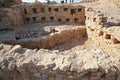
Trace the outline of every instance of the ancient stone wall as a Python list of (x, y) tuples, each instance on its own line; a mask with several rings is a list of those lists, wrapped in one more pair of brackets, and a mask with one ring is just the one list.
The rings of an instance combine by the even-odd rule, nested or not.
[(66, 5), (61, 4), (53, 5), (47, 5), (40, 3), (35, 3), (31, 4), (25, 4), (17, 5), (11, 8), (15, 9), (19, 9), (22, 13), (23, 17), (23, 20), (25, 24), (37, 22), (77, 22), (83, 24), (84, 24), (85, 20), (84, 13), (85, 15), (85, 11), (84, 7), (70, 4), (64, 4)]
[(7, 24), (10, 28), (14, 28), (22, 25), (23, 23), (22, 16), (19, 10), (15, 10), (11, 8), (10, 7), (14, 5), (17, 5), (23, 2), (20, 0), (0, 0), (0, 16), (1, 22), (2, 20), (5, 24), (6, 26)]
[(23, 19), (20, 11), (16, 11), (16, 10), (9, 8), (5, 8), (7, 9), (1, 9), (0, 12), (1, 10), (0, 15), (0, 16), (3, 22), (11, 28), (17, 28), (21, 26), (22, 24), (23, 26)]
[(8, 15), (8, 19), (11, 24), (11, 26), (16, 26), (13, 28), (17, 27), (15, 28), (22, 26), (23, 24), (23, 18), (20, 11), (16, 11), (16, 10), (9, 9), (8, 12), (7, 17)]
[(104, 26), (106, 23), (107, 22), (107, 18), (103, 16), (105, 15), (103, 14), (99, 11), (98, 12), (90, 8), (86, 8), (85, 12), (86, 18), (86, 22), (85, 22), (87, 27), (88, 26), (95, 28), (100, 28), (104, 27)]
[(11, 40), (9, 43), (9, 41), (6, 43), (11, 44), (19, 44), (26, 48), (31, 48), (32, 49), (39, 48), (37, 49), (44, 48), (45, 49), (50, 48), (55, 46), (66, 42), (71, 40), (72, 39), (79, 37), (82, 38), (88, 35), (86, 35), (86, 31), (85, 27), (81, 27), (77, 28), (69, 30), (57, 31), (57, 29), (55, 33), (54, 31), (56, 30), (51, 31), (53, 32), (47, 35), (44, 35), (39, 38), (27, 38), (29, 39), (26, 38), (17, 40), (16, 38), (16, 40), (11, 42)]
[(95, 10), (94, 10), (90, 8), (86, 8), (85, 13), (86, 19), (85, 23), (88, 31), (86, 32), (88, 32), (88, 36), (92, 38), (94, 36), (89, 34), (89, 30), (94, 32), (96, 30), (101, 30), (99, 29), (103, 28), (107, 21), (107, 18), (103, 16), (105, 15), (98, 11), (97, 13)]

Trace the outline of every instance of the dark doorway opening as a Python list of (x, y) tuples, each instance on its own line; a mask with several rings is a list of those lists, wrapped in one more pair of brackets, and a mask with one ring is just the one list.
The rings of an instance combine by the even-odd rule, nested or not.
[(61, 22), (62, 21), (61, 18), (58, 18), (58, 22)]

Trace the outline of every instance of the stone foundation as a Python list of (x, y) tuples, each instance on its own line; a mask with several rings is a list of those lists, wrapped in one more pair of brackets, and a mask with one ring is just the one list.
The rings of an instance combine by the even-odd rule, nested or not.
[(50, 48), (55, 46), (66, 42), (71, 40), (72, 39), (79, 37), (83, 38), (84, 37), (86, 36), (87, 37), (86, 31), (85, 27), (77, 27), (79, 28), (74, 28), (74, 29), (59, 31), (58, 29), (58, 32), (53, 32), (48, 35), (44, 35), (39, 38), (30, 38), (26, 39), (28, 38), (16, 40), (14, 41), (9, 41), (11, 42), (7, 41), (4, 43), (11, 44), (19, 44), (26, 48), (33, 48), (31, 49), (40, 48)]

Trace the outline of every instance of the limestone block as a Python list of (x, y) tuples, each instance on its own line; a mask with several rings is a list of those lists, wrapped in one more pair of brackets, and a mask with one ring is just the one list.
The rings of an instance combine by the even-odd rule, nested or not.
[(15, 70), (16, 66), (16, 64), (12, 62), (10, 62), (8, 66), (8, 70), (11, 71)]

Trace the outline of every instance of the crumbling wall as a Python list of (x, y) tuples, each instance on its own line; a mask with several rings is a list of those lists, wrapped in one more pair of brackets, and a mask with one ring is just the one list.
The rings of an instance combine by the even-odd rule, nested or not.
[(81, 27), (81, 28), (72, 29), (70, 30), (66, 30), (59, 32), (60, 31), (56, 32), (52, 32), (51, 34), (42, 36), (39, 38), (30, 38), (32, 39), (28, 38), (27, 40), (27, 38), (14, 41), (9, 43), (9, 42), (7, 43), (12, 44), (19, 44), (23, 46), (23, 47), (35, 49), (33, 48), (40, 48), (38, 49), (43, 48), (50, 48), (57, 45), (64, 43), (72, 39), (79, 37), (82, 37), (80, 38), (87, 36), (86, 34), (86, 30), (85, 27)]
[(97, 46), (97, 47), (102, 46), (100, 47), (105, 46), (106, 46), (106, 50), (108, 48), (114, 48), (112, 47), (120, 48), (119, 45), (112, 46), (115, 44), (119, 44), (120, 42), (119, 37), (114, 35), (117, 35), (119, 32), (119, 28), (116, 28), (118, 29), (116, 32), (116, 29), (112, 28), (107, 27), (106, 22), (107, 24), (107, 18), (103, 16), (105, 15), (103, 14), (99, 11), (97, 12), (94, 10), (90, 8), (86, 8), (85, 14), (86, 16), (86, 23), (85, 21), (87, 30), (88, 37), (92, 39), (95, 43)]
[(18, 5), (22, 3), (22, 1), (20, 0), (1, 0), (0, 3), (0, 17), (3, 22), (11, 28), (17, 28), (23, 24), (23, 18), (21, 13), (20, 10), (13, 9), (12, 6), (14, 5)]
[(21, 12), (19, 11), (14, 10), (10, 8), (5, 8), (7, 9), (1, 9), (0, 15), (4, 23), (6, 23), (6, 25), (7, 25), (11, 28), (17, 28), (21, 26), (22, 24), (23, 26), (23, 18)]
[[(103, 14), (99, 11), (97, 12), (94, 10), (90, 8), (86, 8), (85, 12), (86, 20), (85, 22), (88, 34), (88, 37), (92, 38), (93, 37), (97, 36), (97, 34), (95, 34), (97, 30), (99, 30), (103, 28), (107, 21), (107, 18), (103, 16), (105, 15)], [(92, 32), (92, 34), (89, 33)], [(93, 34), (93, 32), (94, 32), (94, 33)]]
[(8, 15), (8, 19), (11, 24), (11, 26), (13, 26), (15, 28), (19, 27), (23, 25), (23, 19), (22, 15), (20, 11), (16, 11), (16, 10), (9, 9), (8, 12), (7, 17)]

